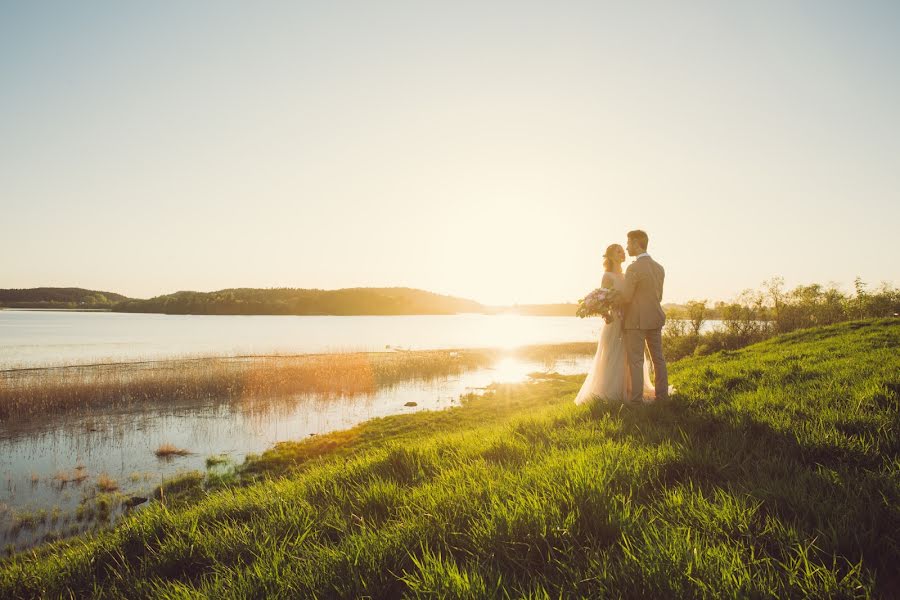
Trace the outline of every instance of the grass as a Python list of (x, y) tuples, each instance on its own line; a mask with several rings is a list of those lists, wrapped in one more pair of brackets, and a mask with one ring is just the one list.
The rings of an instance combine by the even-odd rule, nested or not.
[(154, 490), (153, 497), (160, 501), (163, 506), (167, 505), (172, 497), (176, 503), (184, 504), (198, 500), (202, 493), (202, 485), (204, 481), (204, 474), (199, 471), (188, 471), (177, 475), (166, 480)]
[(900, 555), (900, 319), (886, 319), (800, 331), (737, 351), (684, 360), (672, 365), (670, 378), (680, 392), (671, 403), (633, 407), (599, 402), (577, 407), (571, 403), (582, 378), (558, 376), (530, 384), (495, 386), (483, 397), (468, 397), (461, 408), (376, 419), (346, 431), (277, 446), (242, 467), (242, 483), (209, 489), (201, 472), (172, 483), (157, 501), (107, 531), (57, 542), (0, 562), (0, 597), (176, 598), (191, 597), (556, 598), (560, 597), (819, 598), (893, 597), (900, 586), (896, 568)]
[[(327, 354), (190, 359), (58, 367), (16, 369), (0, 371), (0, 423), (7, 426), (56, 414), (113, 410), (131, 407), (144, 407), (149, 403), (172, 404), (212, 399), (239, 402), (300, 393), (327, 395), (371, 394), (379, 388), (408, 380), (437, 378), (455, 375), (470, 369), (489, 366), (501, 355), (501, 351), (487, 349)], [(523, 347), (514, 352), (528, 359), (549, 361), (556, 357), (593, 353), (596, 344), (561, 344)]]
[(227, 464), (230, 460), (228, 456), (223, 454), (213, 455), (207, 457), (205, 462), (207, 469), (220, 465)]

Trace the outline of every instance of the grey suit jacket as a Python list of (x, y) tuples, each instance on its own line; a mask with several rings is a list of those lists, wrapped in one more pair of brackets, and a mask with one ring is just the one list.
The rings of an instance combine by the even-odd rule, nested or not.
[(625, 283), (620, 297), (624, 310), (624, 316), (623, 325), (624, 329), (634, 329), (649, 330), (661, 328), (665, 322), (665, 315), (661, 306), (665, 273), (663, 267), (648, 256), (639, 259), (628, 266), (625, 276)]

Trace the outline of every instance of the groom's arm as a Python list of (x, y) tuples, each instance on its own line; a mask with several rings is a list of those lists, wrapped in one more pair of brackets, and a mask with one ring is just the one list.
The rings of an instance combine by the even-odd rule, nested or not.
[(665, 276), (665, 272), (664, 268), (660, 265), (660, 270), (661, 274), (660, 278), (659, 295), (659, 301), (661, 304), (663, 296), (663, 291)]
[(630, 303), (632, 299), (639, 279), (638, 275), (638, 271), (634, 263), (627, 268), (625, 275), (625, 282), (622, 290), (618, 297), (620, 305), (624, 305)]

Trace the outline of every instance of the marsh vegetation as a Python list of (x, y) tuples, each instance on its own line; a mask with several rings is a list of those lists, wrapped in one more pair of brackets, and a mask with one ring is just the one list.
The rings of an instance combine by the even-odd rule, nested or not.
[(177, 403), (211, 398), (224, 401), (239, 401), (243, 399), (309, 393), (339, 396), (371, 393), (379, 387), (411, 379), (426, 379), (457, 374), (468, 369), (491, 364), (499, 356), (497, 351), (467, 351), (397, 352), (193, 359), (10, 370), (0, 372), (0, 422), (5, 424), (65, 412), (99, 411), (162, 403)]
[(308, 394), (330, 397), (370, 394), (381, 388), (401, 382), (431, 380), (453, 376), (475, 369), (489, 367), (504, 357), (550, 365), (561, 359), (593, 354), (595, 342), (525, 346), (514, 350), (482, 349), (321, 354), (286, 356), (255, 356), (116, 363), (61, 367), (0, 370), (0, 423), (10, 426), (38, 417), (43, 418), (53, 414), (115, 410), (152, 405), (178, 404), (209, 399), (234, 402), (251, 399)]

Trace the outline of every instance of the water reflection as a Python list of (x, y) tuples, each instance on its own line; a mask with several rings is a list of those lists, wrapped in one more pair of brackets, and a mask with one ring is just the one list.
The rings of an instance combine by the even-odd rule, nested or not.
[[(347, 428), (376, 417), (425, 410), (439, 410), (459, 404), (461, 395), (484, 388), (493, 382), (523, 381), (529, 373), (544, 371), (567, 373), (585, 372), (591, 357), (584, 356), (538, 362), (510, 357), (501, 358), (491, 367), (471, 370), (452, 377), (404, 382), (377, 389), (373, 393), (350, 395), (325, 395), (305, 394), (275, 397), (245, 397), (232, 401), (207, 400), (172, 404), (158, 404), (82, 416), (51, 419), (25, 427), (0, 432), (0, 468), (5, 484), (0, 492), (0, 545), (24, 548), (51, 535), (75, 533), (115, 518), (119, 510), (116, 502), (104, 515), (101, 505), (106, 497), (98, 484), (117, 486), (122, 497), (147, 496), (153, 488), (177, 473), (195, 469), (205, 470), (207, 456), (224, 455), (238, 464), (250, 453), (261, 453), (276, 443)], [(161, 459), (154, 453), (163, 443), (188, 450), (190, 454)]]

